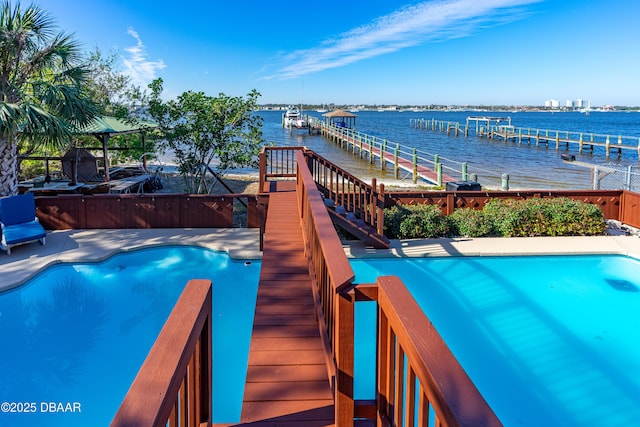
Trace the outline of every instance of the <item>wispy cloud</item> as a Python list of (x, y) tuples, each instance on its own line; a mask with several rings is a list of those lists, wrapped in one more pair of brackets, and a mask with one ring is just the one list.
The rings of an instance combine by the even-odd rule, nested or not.
[(129, 28), (127, 33), (133, 37), (138, 43), (134, 46), (123, 49), (130, 55), (122, 60), (125, 68), (124, 74), (130, 76), (133, 84), (140, 86), (145, 86), (156, 78), (156, 72), (167, 67), (162, 59), (153, 61), (148, 59), (144, 44), (138, 34), (133, 28)]
[(276, 71), (264, 79), (281, 78), (296, 78), (304, 75), (342, 66), (366, 59), (397, 51), (405, 48), (422, 44), (428, 41), (443, 40), (468, 36), (481, 27), (491, 26), (520, 19), (527, 15), (524, 7), (544, 0), (439, 0), (437, 1), (424, 1), (398, 10), (388, 15), (379, 18), (368, 24), (353, 29), (340, 35), (334, 39), (325, 41), (319, 46), (308, 49), (295, 51), (282, 56)]

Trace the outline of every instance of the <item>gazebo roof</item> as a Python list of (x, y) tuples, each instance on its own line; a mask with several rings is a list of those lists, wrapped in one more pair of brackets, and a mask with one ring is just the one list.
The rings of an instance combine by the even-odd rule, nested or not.
[(97, 117), (89, 124), (79, 129), (77, 133), (81, 134), (102, 135), (112, 135), (138, 132), (157, 127), (157, 124), (150, 121), (139, 121), (134, 124), (129, 123), (123, 120), (114, 117), (106, 116), (100, 116), (102, 117)]
[(336, 117), (356, 117), (358, 116), (354, 114), (343, 110), (335, 110), (330, 112), (329, 112), (322, 115), (323, 117), (327, 117), (331, 118)]

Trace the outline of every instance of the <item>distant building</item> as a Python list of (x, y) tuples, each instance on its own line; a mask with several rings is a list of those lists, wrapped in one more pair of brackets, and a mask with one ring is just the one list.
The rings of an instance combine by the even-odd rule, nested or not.
[(559, 108), (560, 104), (561, 103), (557, 100), (553, 99), (549, 100), (546, 100), (545, 103), (545, 107), (548, 108)]

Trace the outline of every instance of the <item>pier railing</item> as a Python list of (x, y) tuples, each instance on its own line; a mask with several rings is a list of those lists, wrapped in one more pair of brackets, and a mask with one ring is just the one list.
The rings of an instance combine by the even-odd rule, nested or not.
[(207, 280), (191, 280), (187, 284), (160, 333), (111, 423), (112, 427), (139, 426), (166, 426), (197, 427), (211, 424), (212, 418), (212, 344), (211, 340), (212, 326), (211, 322), (212, 302), (211, 282)]
[(634, 136), (612, 135), (583, 132), (531, 128), (512, 126), (510, 120), (508, 125), (493, 122), (496, 118), (492, 121), (487, 117), (485, 125), (481, 125), (476, 121), (476, 127), (469, 126), (469, 118), (464, 126), (458, 122), (429, 119), (410, 119), (410, 127), (459, 136), (461, 133), (466, 137), (473, 131), (476, 136), (495, 139), (500, 139), (504, 141), (513, 141), (520, 144), (524, 142), (537, 145), (544, 144), (549, 147), (554, 146), (557, 151), (561, 148), (569, 149), (573, 146), (581, 153), (586, 150), (593, 153), (595, 147), (603, 147), (606, 157), (610, 156), (612, 151), (621, 155), (623, 150), (635, 152), (640, 157), (640, 138)]
[(473, 173), (472, 168), (467, 162), (460, 162), (443, 157), (438, 154), (403, 146), (399, 143), (390, 141), (349, 128), (324, 123), (320, 126), (322, 134), (354, 155), (362, 159), (367, 159), (372, 165), (377, 161), (382, 171), (392, 166), (395, 179), (405, 179), (400, 176), (403, 172), (410, 176), (415, 184), (421, 178), (435, 185), (442, 186), (445, 181), (472, 180), (477, 180), (477, 173)]

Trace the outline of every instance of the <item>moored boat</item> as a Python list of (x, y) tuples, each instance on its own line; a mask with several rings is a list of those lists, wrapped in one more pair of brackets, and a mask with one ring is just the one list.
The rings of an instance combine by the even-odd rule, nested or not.
[(306, 119), (302, 115), (298, 107), (294, 106), (289, 106), (283, 116), (282, 123), (283, 127), (290, 128), (307, 128), (308, 125)]

